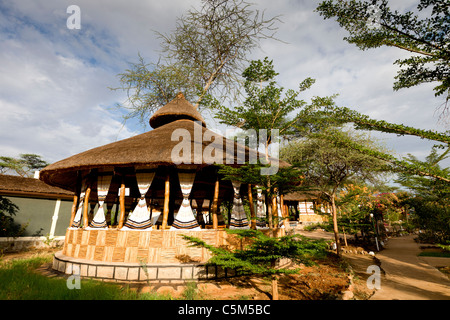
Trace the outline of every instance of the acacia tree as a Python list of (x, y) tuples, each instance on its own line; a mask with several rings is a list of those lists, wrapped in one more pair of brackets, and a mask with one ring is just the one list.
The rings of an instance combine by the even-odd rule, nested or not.
[(439, 83), (434, 89), (436, 96), (445, 95), (445, 100), (443, 114), (448, 113), (448, 102), (450, 98), (450, 22), (448, 18), (450, 14), (450, 5), (448, 1), (434, 0), (421, 0), (417, 6), (417, 13), (410, 11), (403, 13), (390, 10), (388, 0), (358, 1), (349, 1), (330, 0), (322, 2), (316, 10), (326, 19), (336, 18), (337, 22), (351, 34), (343, 39), (348, 42), (354, 44), (363, 50), (385, 46), (394, 47), (413, 53), (409, 58), (396, 60), (395, 64), (401, 67), (395, 78), (394, 90), (412, 87), (423, 83), (434, 82)]
[(142, 56), (137, 64), (132, 64), (130, 69), (119, 75), (121, 84), (120, 89), (126, 90), (128, 97), (127, 103), (120, 106), (129, 110), (127, 117), (139, 117), (142, 121), (158, 108), (173, 99), (179, 91), (183, 91), (187, 99), (195, 102), (196, 107), (206, 106), (211, 107), (226, 97), (235, 97), (239, 90), (240, 76), (246, 63), (247, 55), (258, 46), (260, 40), (274, 38), (278, 17), (266, 18), (263, 12), (254, 9), (251, 4), (243, 0), (203, 0), (199, 9), (192, 8), (184, 15), (176, 19), (176, 28), (169, 34), (157, 33), (161, 41), (162, 58), (156, 63), (145, 63)]
[(314, 186), (325, 196), (331, 207), (333, 227), (337, 249), (337, 254), (340, 255), (339, 231), (337, 218), (336, 197), (339, 190), (347, 183), (357, 181), (374, 181), (383, 171), (385, 162), (360, 152), (351, 148), (345, 148), (337, 142), (344, 140), (349, 140), (353, 141), (359, 145), (363, 145), (371, 149), (381, 148), (365, 135), (360, 134), (345, 132), (336, 128), (330, 127), (318, 133), (311, 134), (307, 139), (301, 139), (294, 141), (283, 147), (280, 153), (281, 159), (294, 164), (303, 164), (305, 169), (303, 173), (305, 181), (310, 185)]
[[(261, 143), (265, 151), (266, 162), (269, 162), (269, 148), (280, 141), (275, 138), (292, 136), (296, 132), (294, 125), (299, 121), (303, 114), (303, 109), (309, 108), (313, 105), (320, 104), (320, 98), (313, 99), (310, 106), (306, 101), (299, 99), (300, 94), (311, 87), (314, 83), (314, 79), (307, 78), (299, 84), (299, 90), (290, 89), (284, 92), (284, 88), (279, 86), (275, 79), (278, 74), (274, 69), (273, 62), (266, 57), (264, 60), (253, 60), (243, 73), (245, 81), (243, 86), (246, 94), (245, 99), (242, 104), (233, 107), (219, 106), (215, 116), (223, 124), (240, 128), (247, 136), (254, 134), (253, 138), (256, 143), (250, 146), (256, 150)], [(266, 202), (269, 206), (269, 227), (272, 228), (275, 214), (277, 210), (276, 198), (278, 193), (288, 192), (289, 181), (285, 177), (300, 176), (300, 172), (295, 172), (295, 168), (283, 168), (278, 175), (274, 173), (266, 176), (251, 175), (233, 172), (232, 168), (223, 167), (223, 172), (229, 171), (229, 176), (233, 176), (244, 183), (257, 184), (266, 192)], [(242, 167), (242, 171), (248, 170), (252, 167)], [(243, 181), (244, 177), (250, 177)], [(277, 151), (274, 157), (278, 156)], [(291, 177), (291, 182), (295, 181)]]
[[(349, 123), (353, 123), (355, 129), (360, 130), (378, 131), (395, 134), (401, 136), (407, 135), (429, 140), (436, 143), (436, 148), (449, 150), (450, 146), (450, 137), (448, 132), (439, 132), (431, 130), (424, 130), (400, 124), (390, 123), (383, 120), (374, 120), (367, 116), (345, 107), (339, 107), (333, 104), (328, 104), (305, 113), (303, 121), (314, 123), (318, 126), (337, 125), (341, 125)], [(391, 171), (399, 173), (406, 173), (421, 176), (434, 178), (450, 184), (450, 177), (448, 171), (444, 170), (437, 166), (431, 166), (419, 161), (412, 161), (406, 157), (398, 158), (381, 150), (370, 149), (358, 144), (349, 139), (346, 140), (335, 141), (344, 147), (352, 148), (366, 154), (387, 162), (390, 166)]]
[(0, 158), (0, 173), (12, 172), (20, 176), (25, 177), (33, 177), (34, 171), (38, 170), (43, 168), (49, 164), (48, 162), (44, 161), (40, 155), (32, 154), (20, 154), (19, 158), (8, 157), (2, 156)]
[[(408, 206), (414, 210), (415, 221), (421, 229), (425, 229), (425, 233), (420, 234), (419, 239), (422, 237), (427, 237), (426, 241), (436, 241), (442, 243), (450, 240), (450, 183), (434, 177), (416, 175), (406, 172), (399, 174), (397, 182), (412, 191), (412, 196), (403, 200)], [(426, 158), (424, 162), (409, 154), (409, 161), (415, 164), (419, 163), (423, 167), (434, 168), (449, 175), (450, 173), (450, 168), (441, 168), (440, 163), (449, 157), (450, 148), (440, 154), (436, 148), (433, 148), (431, 153)]]

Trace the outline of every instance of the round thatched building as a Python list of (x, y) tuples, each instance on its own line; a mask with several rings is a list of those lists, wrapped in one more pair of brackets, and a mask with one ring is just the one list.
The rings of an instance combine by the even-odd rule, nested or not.
[[(206, 262), (210, 256), (208, 250), (190, 247), (180, 235), (188, 233), (214, 245), (231, 244), (224, 230), (224, 219), (219, 209), (222, 201), (233, 202), (231, 213), (227, 220), (230, 228), (248, 228), (249, 224), (240, 199), (240, 184), (221, 179), (216, 164), (240, 165), (251, 157), (257, 156), (257, 152), (228, 139), (208, 129), (202, 116), (180, 93), (175, 99), (154, 113), (150, 120), (153, 130), (136, 136), (89, 150), (49, 165), (40, 172), (40, 179), (48, 184), (75, 192), (69, 228), (67, 230), (63, 251), (55, 255), (54, 268), (67, 273), (80, 272), (81, 276), (88, 276), (126, 280), (195, 278), (199, 276), (196, 264)], [(141, 267), (142, 263), (148, 265), (145, 274)], [(192, 263), (179, 265), (180, 261)]]

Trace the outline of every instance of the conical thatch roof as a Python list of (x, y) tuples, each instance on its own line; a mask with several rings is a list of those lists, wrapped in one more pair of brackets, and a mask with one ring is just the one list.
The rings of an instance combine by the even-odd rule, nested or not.
[(175, 99), (174, 99), (154, 113), (149, 122), (152, 128), (157, 128), (173, 121), (183, 119), (187, 119), (195, 121), (200, 121), (205, 128), (206, 124), (203, 118), (196, 108), (194, 107), (187, 101), (182, 93), (178, 93)]
[[(105, 168), (142, 166), (153, 167), (160, 165), (194, 166), (198, 168), (212, 164), (210, 159), (202, 157), (204, 154), (214, 156), (214, 163), (237, 165), (242, 163), (238, 159), (248, 160), (250, 155), (255, 156), (257, 151), (250, 149), (209, 130), (205, 127), (203, 119), (196, 109), (184, 99), (181, 95), (155, 113), (150, 121), (156, 128), (150, 131), (130, 138), (115, 142), (80, 153), (50, 165), (40, 171), (40, 179), (49, 184), (73, 191), (75, 190), (77, 175), (78, 170)], [(180, 155), (184, 156), (185, 151), (190, 151), (190, 157), (183, 158), (181, 165), (178, 160)], [(174, 152), (180, 150), (180, 146), (184, 146), (182, 154)], [(215, 148), (220, 151), (217, 155), (210, 150)], [(288, 165), (280, 162), (280, 166)], [(176, 105), (180, 108), (175, 110)], [(196, 121), (201, 121), (201, 125)]]

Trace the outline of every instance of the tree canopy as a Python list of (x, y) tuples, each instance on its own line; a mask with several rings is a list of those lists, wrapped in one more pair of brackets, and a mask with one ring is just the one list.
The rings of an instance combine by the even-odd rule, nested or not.
[(259, 45), (260, 40), (264, 39), (273, 38), (277, 28), (278, 17), (266, 18), (264, 12), (254, 9), (254, 5), (243, 0), (202, 0), (200, 8), (193, 8), (184, 15), (177, 18), (175, 28), (172, 32), (165, 34), (157, 32), (161, 42), (161, 56), (159, 62), (145, 63), (141, 56), (138, 63), (131, 64), (131, 68), (119, 75), (122, 87), (114, 89), (124, 89), (128, 94), (128, 100), (119, 107), (129, 109), (129, 114), (125, 118), (138, 117), (143, 121), (148, 119), (148, 115), (174, 98), (178, 92), (182, 91), (188, 100), (193, 101), (196, 107), (210, 107), (213, 103), (239, 94), (240, 77), (246, 63), (248, 54)]
[(23, 177), (33, 177), (35, 171), (45, 167), (50, 164), (43, 160), (40, 155), (32, 154), (20, 154), (19, 158), (8, 157), (4, 156), (0, 156), (0, 173), (4, 173), (11, 172), (19, 175)]
[(445, 95), (445, 110), (448, 110), (448, 103), (450, 96), (450, 7), (449, 1), (433, 0), (421, 0), (417, 6), (417, 12), (409, 11), (403, 14), (396, 10), (392, 11), (387, 0), (360, 1), (349, 1), (330, 0), (322, 2), (316, 10), (326, 19), (336, 18), (339, 25), (349, 32), (350, 36), (343, 38), (348, 42), (354, 44), (362, 50), (384, 46), (395, 47), (412, 53), (413, 55), (405, 59), (399, 59), (393, 62), (401, 68), (395, 77), (394, 90), (412, 87), (420, 84), (432, 82), (437, 83), (434, 89), (436, 96)]

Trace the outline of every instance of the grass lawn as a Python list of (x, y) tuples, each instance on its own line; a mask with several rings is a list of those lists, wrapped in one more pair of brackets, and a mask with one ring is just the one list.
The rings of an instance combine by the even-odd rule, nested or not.
[(0, 261), (0, 300), (154, 300), (169, 299), (172, 297), (165, 295), (160, 295), (156, 293), (138, 293), (130, 288), (111, 283), (107, 283), (88, 279), (82, 279), (80, 289), (68, 289), (67, 282), (64, 278), (50, 278), (36, 272), (36, 269), (45, 263), (51, 262), (52, 256), (48, 255), (46, 256), (39, 256), (23, 259)]
[(420, 253), (419, 256), (437, 257), (441, 257), (450, 258), (450, 252), (446, 251), (424, 251)]

